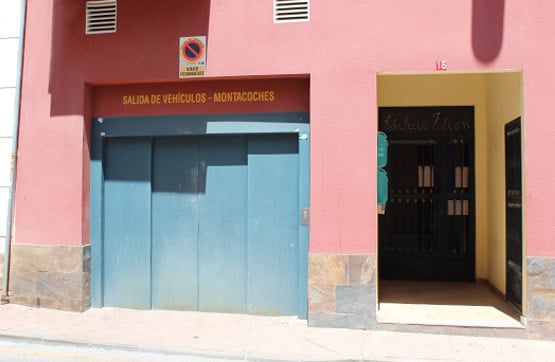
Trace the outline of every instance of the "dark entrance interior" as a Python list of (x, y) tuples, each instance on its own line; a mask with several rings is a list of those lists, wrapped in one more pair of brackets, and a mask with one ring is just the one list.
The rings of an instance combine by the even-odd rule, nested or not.
[(471, 281), (475, 279), (475, 217), (474, 136), (474, 108), (470, 106), (450, 107), (379, 107), (379, 130), (386, 133), (389, 142), (387, 171), (389, 179), (389, 191), (385, 214), (379, 216), (379, 274), (382, 279), (441, 280)]
[(522, 230), (522, 186), (521, 147), (521, 120), (518, 118), (504, 126), (505, 130), (506, 199), (506, 276), (506, 298), (522, 312), (522, 255), (523, 251)]

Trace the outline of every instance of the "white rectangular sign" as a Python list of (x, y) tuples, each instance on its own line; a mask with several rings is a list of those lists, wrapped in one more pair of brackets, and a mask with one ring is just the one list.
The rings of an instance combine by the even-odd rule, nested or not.
[(181, 37), (179, 43), (180, 44), (179, 51), (179, 78), (198, 77), (205, 76), (206, 58), (206, 36), (196, 36), (192, 37)]

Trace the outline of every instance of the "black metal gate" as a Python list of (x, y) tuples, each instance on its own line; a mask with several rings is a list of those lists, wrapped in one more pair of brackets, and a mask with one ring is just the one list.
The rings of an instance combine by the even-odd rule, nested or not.
[(379, 130), (386, 133), (389, 141), (387, 173), (389, 177), (389, 198), (384, 215), (379, 215), (379, 277), (386, 279), (459, 280), (474, 280), (475, 261), (474, 140), (474, 107), (401, 107), (401, 108), (379, 108)]
[(522, 244), (522, 210), (521, 159), (521, 120), (519, 118), (505, 125), (505, 165), (506, 181), (506, 299), (522, 311), (522, 255), (523, 251)]

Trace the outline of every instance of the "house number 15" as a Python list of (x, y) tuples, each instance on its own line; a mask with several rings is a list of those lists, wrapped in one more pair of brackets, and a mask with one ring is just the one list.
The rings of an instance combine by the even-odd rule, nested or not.
[(447, 69), (447, 61), (445, 60), (436, 60), (436, 71), (446, 71)]

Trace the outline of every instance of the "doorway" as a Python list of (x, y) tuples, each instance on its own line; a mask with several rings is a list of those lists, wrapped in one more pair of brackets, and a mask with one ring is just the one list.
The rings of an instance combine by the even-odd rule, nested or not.
[(506, 187), (506, 256), (507, 260), (506, 271), (506, 299), (522, 312), (522, 254), (523, 250), (522, 231), (522, 174), (521, 157), (522, 153), (521, 148), (521, 121), (520, 117), (505, 125), (505, 168), (506, 176), (505, 181)]
[(301, 225), (300, 210), (308, 207), (309, 126), (307, 114), (302, 117), (297, 113), (272, 114), (142, 117), (111, 117), (93, 120), (91, 144), (91, 230), (93, 307), (107, 306), (146, 309), (192, 310), (270, 315), (293, 315), (306, 318), (308, 238), (307, 226)]
[[(490, 300), (496, 299), (516, 310), (505, 301), (509, 292), (507, 231), (505, 177), (505, 124), (522, 116), (523, 73), (518, 71), (453, 73), (381, 73), (377, 77), (378, 130), (388, 133), (389, 147), (388, 173), (389, 179), (389, 198), (383, 215), (378, 215), (378, 321), (391, 320), (391, 314), (408, 313), (404, 321), (426, 322), (419, 318), (426, 309), (443, 304), (448, 296), (438, 295), (437, 285), (446, 286), (439, 291), (459, 296), (459, 290), (476, 290), (492, 293), (491, 297), (468, 301), (458, 298), (448, 300), (460, 303), (455, 306), (471, 316), (478, 316), (482, 307), (492, 307)], [(439, 109), (460, 111), (466, 108), (472, 109), (472, 131), (464, 132), (468, 125), (437, 121), (421, 121), (409, 112), (428, 112)], [(410, 168), (411, 178), (395, 178), (396, 167)], [(438, 321), (442, 317), (434, 316), (429, 322), (456, 325), (460, 322), (450, 320)], [(522, 309), (517, 314), (526, 309), (526, 285), (521, 284)], [(521, 256), (525, 257), (526, 241), (522, 233)], [(401, 293), (395, 300), (391, 300), (391, 290)], [(426, 295), (425, 304), (414, 296)], [(520, 280), (526, 280), (526, 272), (523, 268)], [(405, 184), (417, 191), (408, 193)], [(395, 241), (388, 246), (384, 241), (388, 239)], [(485, 325), (492, 325), (488, 317)], [(521, 129), (526, 124), (522, 118)], [(479, 297), (487, 294), (475, 293)], [(396, 307), (407, 306), (407, 310)], [(526, 201), (522, 198), (522, 208)], [(395, 212), (397, 208), (405, 211)]]
[(389, 194), (386, 212), (379, 216), (379, 274), (382, 279), (470, 281), (475, 279), (475, 264), (474, 131), (474, 107), (457, 106), (453, 107), (379, 107), (379, 130), (387, 135), (389, 142), (388, 164), (385, 168), (389, 178)]

